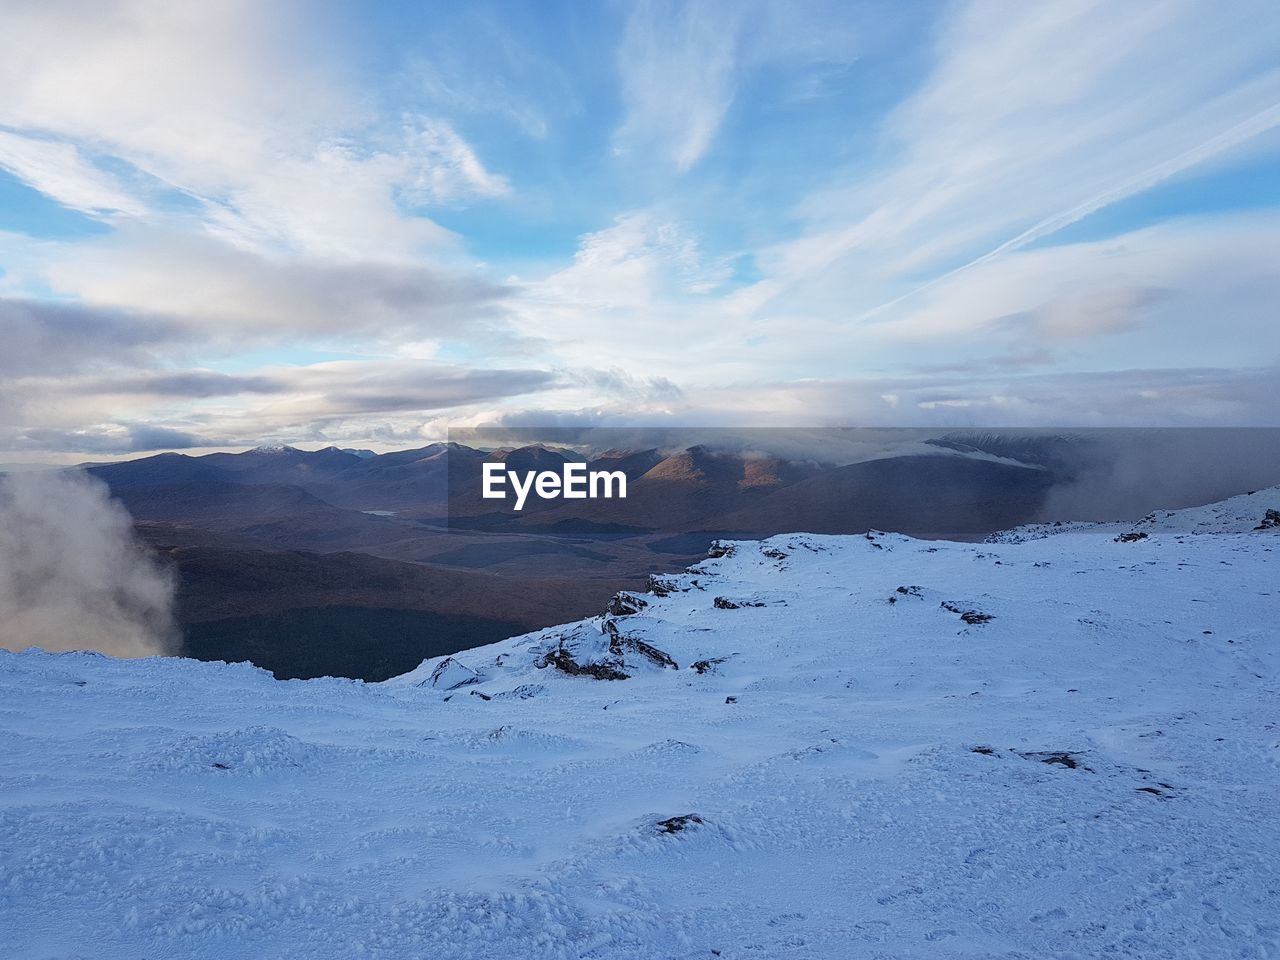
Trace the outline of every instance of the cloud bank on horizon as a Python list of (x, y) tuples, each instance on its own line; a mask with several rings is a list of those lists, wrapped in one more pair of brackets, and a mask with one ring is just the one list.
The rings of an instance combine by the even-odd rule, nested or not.
[(0, 15), (0, 457), (9, 462), (255, 444), (262, 439), (381, 447), (440, 437), (448, 423), (829, 425), (1278, 425), (1280, 385), (1280, 14), (1270, 2), (1119, 4), (1074, 0), (1051, 4), (698, 2), (409, 4), (18, 2)]

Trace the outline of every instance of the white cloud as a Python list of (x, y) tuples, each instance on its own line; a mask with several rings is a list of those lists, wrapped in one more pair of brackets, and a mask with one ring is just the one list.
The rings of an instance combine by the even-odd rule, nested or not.
[(619, 60), (628, 115), (614, 140), (620, 149), (657, 148), (680, 172), (690, 169), (705, 152), (734, 94), (734, 70), (741, 17), (707, 2), (676, 5), (649, 2), (638, 4), (628, 22)]
[(335, 259), (377, 259), (404, 262), (420, 261), (429, 248), (452, 242), (454, 236), (426, 217), (406, 216), (397, 206), (395, 194), (399, 185), (408, 179), (409, 160), (393, 153), (359, 151), (337, 142), (320, 144), (308, 155), (282, 157), (249, 172), (224, 196), (206, 201), (207, 231), (230, 243), (265, 254), (284, 254)]
[[(23, 2), (7, 5), (0, 40), (0, 124), (27, 138), (51, 139), (109, 157), (196, 199), (204, 208), (197, 221), (244, 247), (317, 256), (409, 259), (453, 237), (426, 217), (407, 214), (395, 202), (399, 190), (419, 191), (423, 199), (502, 196), (506, 182), (486, 170), (469, 146), (449, 126), (430, 121), (404, 128), (383, 122), (342, 64), (341, 39), (325, 35), (324, 12), (301, 3), (262, 4), (239, 0), (210, 4), (163, 4), (130, 0), (117, 4)], [(102, 199), (103, 177), (86, 202), (86, 166), (72, 152), (58, 158), (59, 177), (26, 162), (14, 171), (36, 187), (79, 208)], [(127, 211), (131, 206), (113, 193), (110, 206)], [(73, 169), (82, 183), (68, 187)]]
[[(1280, 231), (1280, 217), (1271, 212), (1230, 216), (1186, 218), (1100, 240), (1018, 251), (950, 276), (901, 305), (894, 316), (859, 328), (871, 341), (910, 343), (914, 350), (956, 356), (959, 342), (964, 356), (1003, 345), (1029, 348), (1072, 340), (1074, 362), (1132, 364), (1139, 355), (1158, 365), (1242, 364), (1280, 358), (1280, 332), (1269, 319), (1280, 296), (1280, 276), (1271, 250)], [(1126, 337), (1121, 348), (1104, 338)]]
[(593, 308), (649, 308), (661, 294), (700, 294), (713, 290), (727, 280), (727, 267), (722, 263), (707, 262), (696, 239), (679, 223), (651, 212), (639, 211), (617, 217), (611, 226), (581, 237), (572, 265), (554, 274), (542, 286), (548, 295)]
[(20, 374), (0, 382), (0, 446), (30, 450), (78, 450), (86, 452), (121, 452), (211, 446), (253, 445), (266, 435), (293, 441), (358, 437), (360, 429), (382, 423), (404, 433), (440, 411), (466, 411), (514, 397), (554, 392), (562, 386), (560, 374), (526, 368), (479, 368), (458, 364), (390, 359), (325, 361), (304, 366), (268, 367), (247, 374), (229, 375), (207, 370), (171, 370), (118, 366), (58, 377)]
[(1257, 3), (1195, 4), (1113, 4), (1073, 0), (1052, 4), (968, 3), (946, 20), (937, 40), (937, 63), (923, 86), (888, 119), (885, 147), (893, 157), (882, 172), (816, 192), (800, 209), (808, 224), (803, 235), (762, 255), (772, 295), (852, 316), (872, 316), (956, 265), (1002, 256), (1105, 207), (1234, 148), (1280, 124), (1280, 71), (1271, 66), (1280, 37), (1280, 23)]
[[(986, 369), (981, 376), (867, 377), (844, 379), (811, 379), (731, 385), (699, 390), (689, 398), (702, 424), (749, 426), (860, 426), (979, 427), (1047, 427), (1066, 428), (1144, 425), (1159, 426), (1275, 426), (1274, 398), (1280, 386), (1280, 365), (1235, 368), (1204, 367), (1150, 368), (1052, 373), (1037, 375), (1000, 375)], [(752, 403), (747, 407), (742, 400), (748, 392)]]
[(411, 164), (404, 178), (403, 188), (410, 197), (422, 203), (445, 202), (472, 196), (490, 198), (506, 196), (511, 192), (507, 179), (487, 171), (474, 152), (447, 121), (423, 117), (407, 121), (405, 125), (405, 149)]
[[(1280, 24), (1263, 2), (1114, 4), (1091, 0), (1016, 5), (978, 0), (945, 8), (924, 78), (887, 115), (856, 169), (826, 169), (819, 149), (781, 174), (813, 173), (815, 191), (794, 210), (734, 210), (738, 188), (712, 148), (731, 132), (743, 90), (778, 110), (824, 89), (794, 79), (835, 72), (849, 101), (830, 98), (833, 145), (860, 78), (884, 96), (902, 77), (861, 76), (854, 62), (873, 15), (854, 5), (642, 1), (625, 9), (621, 46), (546, 71), (502, 29), (488, 34), (503, 68), (486, 74), (463, 44), (452, 58), (380, 77), (374, 90), (329, 9), (301, 3), (22, 2), (7, 4), (0, 43), (0, 165), (61, 203), (111, 223), (110, 235), (42, 243), (0, 233), (6, 295), (75, 298), (86, 311), (37, 329), (24, 313), (13, 366), (63, 347), (25, 397), (0, 383), (0, 406), (69, 435), (99, 425), (117, 446), (150, 437), (163, 417), (191, 435), (254, 439), (253, 431), (414, 437), (417, 402), (469, 416), (507, 415), (531, 381), (444, 378), (435, 398), (399, 379), (413, 357), (555, 371), (541, 403), (590, 418), (689, 411), (712, 418), (941, 417), (1156, 417), (1257, 417), (1264, 374), (1229, 375), (1280, 358), (1269, 306), (1280, 299), (1272, 257), (1280, 224), (1273, 215), (1194, 217), (1097, 241), (1046, 246), (1061, 228), (1166, 180), (1253, 157), (1280, 132)], [(610, 141), (620, 153), (618, 198), (601, 197), (603, 175), (551, 219), (556, 230), (598, 216), (569, 261), (561, 260), (503, 286), (478, 276), (457, 236), (431, 219), (433, 208), (512, 197), (513, 185), (464, 135), (502, 114), (535, 139), (578, 110), (573, 137), (616, 118), (591, 114), (612, 92), (585, 89), (615, 53), (623, 114)], [(397, 357), (389, 365), (292, 375), (285, 390), (236, 393), (205, 376), (201, 394), (149, 393), (156, 380), (108, 396), (106, 383), (270, 344)], [(1101, 394), (1055, 410), (1050, 391), (1097, 388)], [(1210, 370), (1185, 391), (1162, 373), (1182, 367)], [(108, 320), (78, 347), (67, 343), (94, 310)], [(699, 193), (682, 195), (669, 176), (697, 168)], [(547, 194), (510, 207), (528, 225)], [(656, 183), (665, 191), (660, 205), (633, 199)], [(578, 139), (525, 145), (544, 151), (583, 145)]]
[(99, 239), (68, 244), (48, 253), (39, 277), (55, 290), (74, 295), (85, 304), (119, 310), (144, 309), (146, 313), (163, 316), (190, 341), (222, 342), (242, 346), (291, 338), (360, 337), (365, 344), (395, 343), (400, 337), (447, 333), (462, 339), (503, 334), (495, 309), (505, 290), (471, 275), (425, 265), (261, 254), (212, 239), (134, 227)]
[(712, 318), (723, 310), (718, 299), (730, 274), (730, 263), (706, 256), (697, 239), (685, 226), (654, 211), (637, 211), (616, 218), (609, 227), (581, 236), (572, 264), (541, 280), (519, 286), (508, 305), (520, 330), (542, 342), (548, 364), (576, 368), (623, 368), (635, 377), (672, 376), (679, 380), (686, 363), (704, 363), (706, 339), (736, 335), (731, 327), (720, 328)]
[(0, 166), (31, 186), (69, 208), (99, 217), (117, 214), (138, 217), (148, 213), (145, 204), (126, 190), (115, 177), (94, 165), (72, 144), (23, 136), (0, 130)]
[(626, 114), (614, 137), (615, 152), (645, 162), (655, 154), (682, 174), (695, 166), (709, 149), (733, 102), (743, 76), (752, 69), (779, 62), (794, 65), (844, 64), (857, 57), (847, 4), (777, 4), (752, 0), (693, 0), (681, 4), (667, 0), (643, 0), (631, 6), (617, 60)]

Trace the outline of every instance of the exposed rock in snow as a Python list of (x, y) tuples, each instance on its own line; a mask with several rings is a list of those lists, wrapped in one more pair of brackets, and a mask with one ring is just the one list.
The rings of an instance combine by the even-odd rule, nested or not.
[(1149, 534), (1144, 531), (1130, 531), (1132, 532), (1123, 533), (1113, 538), (1114, 542), (1121, 543), (1127, 543), (1140, 541), (1148, 538)]
[(657, 825), (661, 832), (668, 833), (678, 833), (691, 826), (703, 824), (704, 820), (696, 814), (685, 814), (671, 817), (661, 821)]
[(992, 620), (994, 616), (976, 609), (972, 605), (962, 602), (944, 601), (939, 605), (945, 610), (958, 615), (963, 622), (969, 625), (983, 624)]
[[(1138, 522), (1017, 531), (990, 544), (929, 543), (882, 532), (866, 538), (793, 535), (736, 544), (687, 573), (657, 576), (654, 592), (593, 618), (433, 661), (382, 685), (333, 680), (279, 682), (250, 666), (30, 653), (0, 655), (0, 956), (8, 957), (491, 958), (1261, 957), (1279, 954), (1280, 827), (1273, 808), (1280, 788), (1280, 634), (1280, 539), (1262, 523), (1280, 499), (1275, 490)], [(719, 610), (715, 599), (768, 598), (766, 606)], [(1117, 544), (1119, 534), (1142, 531), (1146, 540)]]
[(621, 660), (610, 662), (598, 659), (592, 661), (580, 662), (575, 659), (572, 652), (561, 646), (544, 654), (539, 664), (539, 668), (554, 667), (571, 676), (584, 676), (599, 680), (627, 680), (630, 675), (621, 671)]
[(606, 609), (606, 616), (621, 617), (633, 615), (648, 606), (648, 602), (641, 597), (629, 592), (618, 592), (610, 601)]
[(438, 661), (431, 673), (426, 679), (419, 682), (418, 686), (447, 691), (454, 690), (460, 687), (479, 682), (482, 678), (478, 672), (462, 664), (452, 657), (447, 657)]
[[(733, 609), (740, 609), (744, 607), (761, 607), (766, 606), (765, 602), (754, 597), (746, 598), (731, 599), (727, 597), (718, 596), (713, 599), (713, 606), (718, 609), (730, 610)], [(781, 602), (785, 605), (785, 600)]]

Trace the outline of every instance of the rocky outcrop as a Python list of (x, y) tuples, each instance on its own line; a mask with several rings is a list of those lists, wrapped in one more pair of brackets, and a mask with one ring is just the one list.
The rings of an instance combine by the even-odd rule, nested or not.
[(1122, 534), (1114, 538), (1114, 542), (1121, 543), (1130, 543), (1148, 539), (1149, 535), (1145, 532), (1137, 531), (1139, 532), (1130, 532)]
[(606, 619), (603, 624), (603, 630), (609, 637), (609, 651), (621, 659), (628, 651), (641, 655), (656, 665), (665, 668), (680, 669), (675, 660), (665, 652), (638, 638), (624, 634), (613, 619)]
[(994, 619), (994, 616), (955, 602), (944, 601), (939, 605), (944, 609), (958, 615), (965, 624), (976, 625), (988, 622)]
[(633, 652), (646, 658), (656, 665), (663, 668), (679, 669), (678, 665), (675, 660), (663, 651), (639, 639), (618, 634), (612, 637), (610, 643), (610, 651), (619, 656), (625, 656), (626, 651)]
[(716, 666), (726, 662), (730, 657), (720, 657), (718, 658), (711, 658), (695, 661), (690, 667), (699, 674), (717, 673)]
[(481, 682), (483, 678), (475, 671), (451, 657), (447, 657), (439, 663), (428, 678), (417, 684), (417, 686), (445, 691), (455, 690), (465, 686)]
[(685, 588), (672, 578), (655, 575), (649, 575), (646, 587), (646, 592), (660, 598), (669, 596), (673, 593), (682, 592)]
[(605, 612), (605, 616), (621, 617), (634, 615), (649, 605), (648, 601), (633, 593), (624, 591), (615, 594), (608, 603)]
[(599, 680), (628, 680), (631, 676), (619, 669), (617, 665), (601, 662), (578, 663), (571, 653), (562, 646), (560, 646), (544, 655), (537, 665), (539, 668), (552, 667), (572, 676), (585, 676)]
[(656, 825), (661, 832), (670, 834), (681, 832), (693, 825), (699, 825), (705, 822), (702, 817), (694, 813), (676, 816), (659, 821)]

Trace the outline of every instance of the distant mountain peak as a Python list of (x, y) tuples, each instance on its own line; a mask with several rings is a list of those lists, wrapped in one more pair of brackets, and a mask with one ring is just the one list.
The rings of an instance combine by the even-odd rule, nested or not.
[(257, 446), (247, 452), (258, 454), (279, 454), (300, 452), (298, 449), (282, 442), (268, 442)]

